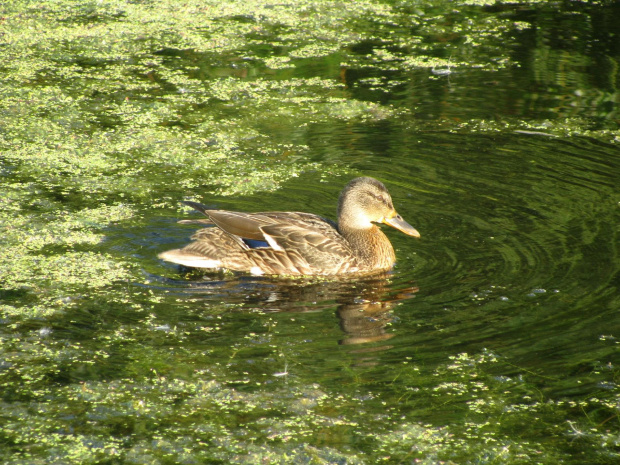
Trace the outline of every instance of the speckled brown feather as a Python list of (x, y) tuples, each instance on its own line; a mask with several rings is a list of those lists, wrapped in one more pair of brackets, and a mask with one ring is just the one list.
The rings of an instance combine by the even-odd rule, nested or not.
[[(392, 268), (395, 258), (393, 249), (388, 239), (372, 221), (388, 222), (397, 217), (402, 224), (396, 227), (411, 235), (420, 235), (395, 213), (388, 192), (382, 184), (371, 178), (356, 178), (346, 187), (341, 196), (339, 208), (339, 225), (314, 214), (298, 212), (274, 212), (248, 213), (209, 209), (204, 205), (194, 202), (183, 202), (204, 214), (209, 218), (197, 221), (201, 223), (212, 223), (215, 227), (201, 229), (192, 236), (193, 242), (181, 249), (170, 250), (159, 255), (161, 259), (185, 265), (208, 268), (223, 268), (238, 271), (248, 271), (257, 274), (294, 275), (332, 275), (350, 273), (367, 273)], [(247, 240), (264, 242), (265, 247), (250, 246)], [(403, 223), (411, 230), (401, 229)], [(346, 201), (346, 195), (354, 199)]]

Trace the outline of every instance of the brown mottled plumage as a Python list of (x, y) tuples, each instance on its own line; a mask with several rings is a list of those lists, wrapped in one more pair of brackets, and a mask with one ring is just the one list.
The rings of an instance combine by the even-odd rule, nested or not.
[(164, 260), (190, 267), (242, 271), (254, 274), (287, 275), (338, 275), (350, 273), (368, 273), (388, 270), (394, 265), (395, 255), (391, 243), (375, 223), (385, 223), (413, 237), (420, 237), (419, 233), (396, 213), (390, 195), (382, 183), (370, 177), (361, 177), (352, 180), (340, 194), (338, 209), (338, 224), (314, 214), (297, 212), (276, 212), (248, 213), (208, 209), (203, 205), (193, 202), (183, 202), (209, 217), (199, 222), (216, 226), (201, 229), (192, 236), (193, 242), (183, 248), (166, 251), (158, 255)]

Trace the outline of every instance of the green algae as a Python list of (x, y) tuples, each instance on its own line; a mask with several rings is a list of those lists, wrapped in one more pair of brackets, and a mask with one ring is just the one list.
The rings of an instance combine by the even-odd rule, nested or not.
[[(592, 451), (600, 464), (618, 459), (618, 399), (615, 368), (601, 367), (583, 375), (583, 383), (611, 383), (606, 393), (575, 401), (546, 396), (540, 378), (524, 369), (515, 378), (503, 375), (515, 369), (492, 352), (455, 355), (430, 367), (407, 360), (394, 370), (365, 368), (349, 353), (325, 362), (344, 387), (337, 390), (305, 368), (317, 361), (296, 339), (278, 339), (279, 334), (293, 334), (304, 317), (245, 321), (234, 303), (223, 301), (198, 310), (193, 299), (156, 290), (140, 291), (133, 286), (145, 280), (141, 267), (154, 266), (156, 251), (107, 246), (111, 240), (141, 226), (146, 211), (172, 212), (183, 198), (224, 197), (276, 191), (308, 174), (327, 180), (355, 170), (349, 147), (328, 143), (319, 157), (307, 143), (309, 131), (318, 126), (338, 126), (355, 133), (360, 127), (403, 118), (414, 132), (421, 130), (503, 134), (517, 130), (543, 132), (567, 138), (584, 135), (617, 143), (617, 57), (608, 56), (604, 87), (588, 87), (588, 53), (560, 53), (548, 46), (542, 29), (532, 61), (535, 79), (567, 104), (545, 105), (545, 117), (457, 118), (448, 111), (424, 123), (425, 111), (414, 97), (422, 91), (418, 75), (438, 83), (451, 78), (450, 92), (464, 99), (469, 91), (457, 77), (472, 70), (492, 77), (520, 65), (507, 47), (517, 34), (532, 32), (531, 22), (489, 13), (487, 1), (438, 2), (312, 1), (300, 2), (146, 1), (142, 2), (57, 0), (42, 3), (7, 0), (0, 7), (1, 24), (0, 219), (1, 350), (0, 375), (2, 418), (0, 458), (7, 463), (344, 463), (468, 463), (564, 463), (583, 450)], [(525, 93), (523, 106), (536, 113), (542, 92)], [(366, 97), (365, 91), (408, 96), (386, 101)], [(434, 424), (433, 414), (454, 419), (447, 427)], [(358, 80), (348, 79), (348, 72), (369, 71)], [(306, 325), (318, 334), (324, 323), (312, 321)], [(529, 432), (533, 419), (542, 419), (540, 429)]]
[[(3, 437), (23, 460), (35, 460), (40, 452), (49, 451), (53, 460), (68, 463), (96, 463), (106, 453), (127, 463), (205, 460), (233, 460), (238, 463), (292, 459), (321, 463), (345, 460), (349, 463), (390, 463), (395, 460), (415, 460), (424, 463), (459, 463), (471, 456), (514, 463), (562, 463), (568, 456), (540, 449), (539, 444), (529, 441), (527, 431), (531, 416), (562, 418), (562, 410), (597, 408), (597, 418), (605, 418), (604, 410), (614, 415), (615, 405), (603, 406), (596, 398), (575, 406), (570, 402), (553, 405), (541, 398), (533, 383), (494, 377), (487, 373), (489, 366), (501, 363), (497, 356), (487, 353), (476, 355), (460, 354), (447, 364), (439, 366), (431, 379), (442, 379), (434, 385), (418, 366), (407, 362), (390, 386), (395, 394), (399, 385), (415, 387), (416, 395), (396, 401), (390, 395), (367, 392), (361, 384), (356, 394), (329, 395), (318, 385), (293, 376), (278, 380), (266, 372), (240, 380), (217, 364), (207, 369), (183, 375), (169, 370), (197, 355), (179, 348), (150, 351), (151, 368), (136, 365), (136, 377), (109, 381), (88, 381), (60, 386), (50, 390), (46, 377), (60, 375), (59, 371), (50, 372), (48, 362), (60, 360), (62, 372), (83, 364), (107, 363), (106, 349), (89, 353), (77, 344), (67, 347), (44, 340), (21, 343), (20, 358), (10, 357), (9, 376), (19, 376), (23, 387), (22, 401), (3, 402)], [(443, 405), (464, 405), (472, 412), (449, 428), (408, 421), (406, 411), (418, 408), (421, 398), (441, 409)], [(601, 427), (565, 424), (559, 421), (548, 433), (570, 444), (576, 430), (583, 429), (588, 441), (606, 436), (611, 446), (618, 438), (601, 433)], [(366, 446), (367, 453), (337, 450), (343, 434)], [(492, 422), (500, 416), (503, 428), (496, 429)], [(384, 413), (377, 415), (375, 404), (384, 405)], [(318, 440), (323, 444), (321, 448), (311, 445)]]
[[(85, 247), (92, 248), (101, 243), (104, 238), (100, 230), (112, 223), (133, 217), (133, 210), (124, 205), (106, 206), (91, 209), (87, 208), (73, 212), (48, 210), (39, 217), (33, 215), (25, 203), (39, 201), (30, 195), (23, 195), (28, 192), (20, 188), (20, 196), (16, 195), (11, 199), (14, 209), (23, 214), (18, 215), (16, 211), (5, 212), (1, 217), (5, 226), (2, 229), (5, 245), (0, 252), (0, 267), (3, 271), (0, 282), (4, 288), (33, 288), (50, 290), (67, 286), (82, 285), (88, 287), (103, 287), (118, 280), (127, 280), (130, 275), (127, 265), (109, 255), (76, 249)], [(21, 197), (21, 204), (17, 203), (16, 197)]]

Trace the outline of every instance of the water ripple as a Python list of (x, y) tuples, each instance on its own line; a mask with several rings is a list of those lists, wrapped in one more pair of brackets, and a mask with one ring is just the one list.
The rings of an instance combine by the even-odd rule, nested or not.
[[(592, 270), (602, 281), (591, 280), (587, 287), (601, 289), (617, 271), (617, 264), (610, 264), (617, 255), (617, 233), (610, 225), (619, 220), (618, 191), (620, 169), (616, 147), (587, 139), (560, 140), (524, 135), (494, 137), (440, 134), (423, 136), (407, 156), (401, 156), (386, 169), (371, 173), (397, 185), (394, 194), (398, 211), (420, 230), (423, 239), (416, 245), (391, 235), (401, 254), (398, 271), (419, 282), (421, 291), (443, 296), (446, 302), (453, 302), (456, 294), (465, 302), (479, 299), (484, 289), (504, 289), (502, 297), (490, 292), (495, 298), (529, 300), (562, 292), (580, 296), (585, 292), (586, 269)], [(596, 270), (595, 262), (609, 265), (607, 274)]]

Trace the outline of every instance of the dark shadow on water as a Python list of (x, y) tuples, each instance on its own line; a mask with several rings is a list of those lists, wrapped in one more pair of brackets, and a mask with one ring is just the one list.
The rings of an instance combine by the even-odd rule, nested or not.
[[(238, 304), (245, 310), (258, 310), (265, 313), (277, 312), (300, 313), (320, 312), (334, 308), (344, 336), (337, 342), (342, 345), (350, 345), (376, 343), (391, 339), (395, 335), (385, 329), (393, 320), (392, 310), (399, 304), (413, 298), (419, 289), (411, 283), (397, 289), (391, 284), (392, 273), (379, 274), (368, 277), (342, 278), (337, 280), (320, 278), (298, 278), (256, 277), (219, 273), (203, 274), (191, 269), (181, 269), (181, 279), (174, 279), (148, 274), (147, 283), (137, 285), (155, 288), (183, 297), (202, 300), (206, 303), (210, 302)], [(373, 347), (372, 351), (389, 349), (389, 346)]]

